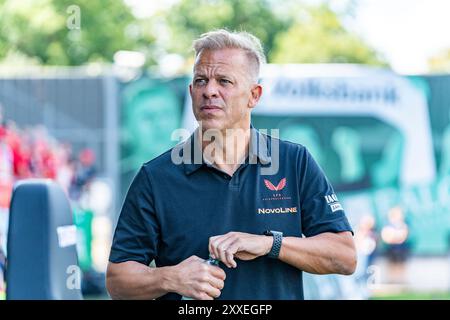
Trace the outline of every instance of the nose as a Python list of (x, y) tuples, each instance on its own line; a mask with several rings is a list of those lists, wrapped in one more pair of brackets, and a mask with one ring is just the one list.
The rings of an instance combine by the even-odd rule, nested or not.
[(211, 80), (210, 79), (204, 88), (203, 95), (203, 96), (205, 99), (216, 98), (218, 97), (218, 88), (217, 84), (215, 80)]

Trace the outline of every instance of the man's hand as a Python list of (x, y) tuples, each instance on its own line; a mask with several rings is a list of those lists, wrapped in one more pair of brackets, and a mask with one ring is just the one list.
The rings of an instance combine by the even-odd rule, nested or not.
[(212, 300), (215, 298), (219, 297), (224, 286), (224, 281), (226, 276), (224, 271), (219, 267), (206, 264), (204, 260), (196, 256), (191, 256), (174, 267), (175, 274), (177, 274), (173, 292), (174, 291), (181, 295), (199, 300)]
[(212, 257), (220, 260), (228, 267), (236, 268), (237, 264), (234, 258), (237, 258), (243, 260), (252, 260), (260, 256), (264, 256), (270, 252), (273, 242), (273, 237), (262, 235), (257, 235), (239, 232), (229, 232), (229, 233), (212, 237), (209, 240), (209, 251)]

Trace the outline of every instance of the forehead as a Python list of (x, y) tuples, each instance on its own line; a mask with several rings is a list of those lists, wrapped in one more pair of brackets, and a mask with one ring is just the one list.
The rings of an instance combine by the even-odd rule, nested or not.
[(194, 73), (202, 72), (206, 72), (210, 70), (232, 71), (237, 72), (242, 72), (244, 68), (248, 67), (248, 60), (246, 55), (244, 51), (240, 49), (229, 48), (225, 49), (212, 50), (208, 49), (202, 50), (196, 59), (194, 66)]

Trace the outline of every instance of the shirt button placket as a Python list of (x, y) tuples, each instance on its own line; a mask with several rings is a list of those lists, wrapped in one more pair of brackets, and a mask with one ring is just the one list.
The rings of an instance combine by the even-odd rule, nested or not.
[(239, 175), (240, 174), (236, 173), (231, 177), (228, 177), (230, 181), (229, 185), (230, 189), (237, 190), (239, 189)]

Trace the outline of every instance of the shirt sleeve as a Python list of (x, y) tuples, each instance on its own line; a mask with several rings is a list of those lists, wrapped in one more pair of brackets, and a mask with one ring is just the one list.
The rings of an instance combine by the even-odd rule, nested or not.
[(353, 231), (348, 221), (342, 206), (337, 197), (332, 186), (329, 182), (323, 171), (306, 148), (302, 148), (304, 153), (302, 159), (304, 160), (301, 165), (300, 190), (301, 208), (302, 230), (303, 234), (307, 237), (313, 236), (321, 233), (328, 232), (338, 233), (336, 232), (350, 231), (353, 235)]
[(157, 254), (158, 241), (160, 232), (159, 225), (157, 221), (154, 206), (152, 187), (144, 166), (143, 166), (135, 177), (129, 189), (124, 202), (115, 231), (110, 254), (109, 261), (116, 263), (127, 261), (136, 261), (148, 265), (154, 258)]

